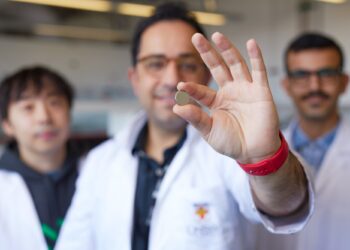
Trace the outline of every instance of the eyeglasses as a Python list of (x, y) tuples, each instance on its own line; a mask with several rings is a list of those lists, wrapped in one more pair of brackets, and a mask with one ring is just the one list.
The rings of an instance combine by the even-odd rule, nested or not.
[(313, 75), (317, 76), (321, 83), (326, 83), (326, 84), (330, 83), (334, 83), (338, 76), (341, 75), (341, 70), (336, 68), (323, 68), (316, 71), (299, 70), (291, 71), (288, 72), (288, 76), (294, 85), (295, 84), (303, 86), (309, 83), (310, 81), (311, 76)]
[(186, 55), (182, 55), (176, 58), (168, 58), (162, 55), (152, 55), (148, 56), (138, 59), (138, 63), (142, 64), (146, 71), (151, 75), (155, 77), (161, 77), (164, 73), (170, 61), (175, 60), (179, 74), (184, 77), (190, 77), (195, 75), (206, 67), (199, 57), (191, 54)]

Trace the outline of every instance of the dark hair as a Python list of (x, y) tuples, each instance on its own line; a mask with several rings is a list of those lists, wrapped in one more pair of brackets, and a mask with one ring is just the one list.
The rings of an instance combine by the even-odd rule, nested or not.
[(318, 33), (303, 33), (297, 37), (290, 43), (285, 52), (284, 57), (285, 69), (287, 73), (288, 71), (288, 54), (291, 52), (299, 52), (304, 50), (313, 49), (332, 49), (336, 50), (339, 55), (340, 62), (339, 69), (342, 70), (344, 65), (344, 57), (343, 52), (340, 46), (331, 38), (325, 35)]
[(21, 96), (28, 88), (33, 87), (38, 94), (44, 88), (47, 83), (44, 79), (48, 79), (50, 84), (52, 84), (58, 92), (65, 96), (71, 109), (74, 96), (74, 90), (67, 80), (63, 77), (54, 71), (42, 66), (35, 66), (33, 67), (23, 68), (8, 76), (1, 82), (0, 87), (0, 116), (1, 120), (7, 119), (8, 115), (8, 110), (10, 103), (16, 101), (20, 100)]
[(132, 63), (134, 67), (137, 63), (137, 58), (139, 51), (141, 38), (146, 29), (158, 22), (163, 21), (175, 20), (179, 20), (183, 21), (195, 29), (195, 31), (202, 34), (206, 36), (203, 28), (197, 21), (194, 15), (187, 9), (185, 4), (183, 3), (168, 2), (160, 5), (156, 8), (153, 14), (149, 17), (139, 22), (136, 28), (132, 41), (131, 53), (132, 55)]

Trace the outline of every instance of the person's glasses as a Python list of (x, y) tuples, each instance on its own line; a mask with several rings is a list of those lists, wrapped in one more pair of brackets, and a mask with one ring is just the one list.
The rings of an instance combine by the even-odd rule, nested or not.
[(289, 79), (295, 84), (301, 85), (305, 85), (309, 83), (311, 78), (311, 76), (315, 75), (319, 79), (321, 83), (334, 83), (338, 76), (341, 75), (341, 70), (337, 68), (323, 68), (316, 71), (301, 70), (289, 71), (288, 74)]
[(155, 77), (161, 77), (165, 71), (167, 67), (169, 62), (173, 60), (176, 62), (178, 72), (181, 76), (186, 77), (190, 77), (195, 75), (206, 67), (199, 57), (191, 54), (189, 55), (183, 55), (176, 58), (168, 58), (162, 55), (152, 55), (148, 56), (138, 59), (138, 63), (142, 64), (147, 73), (148, 73)]

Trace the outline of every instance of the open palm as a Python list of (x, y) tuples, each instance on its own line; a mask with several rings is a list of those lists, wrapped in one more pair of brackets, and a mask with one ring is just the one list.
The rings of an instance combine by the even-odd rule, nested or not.
[(219, 87), (217, 92), (201, 84), (188, 82), (179, 84), (177, 89), (185, 91), (198, 101), (209, 108), (209, 115), (196, 105), (174, 106), (174, 112), (189, 122), (200, 131), (202, 135), (214, 149), (243, 163), (253, 163), (273, 155), (277, 150), (280, 144), (278, 133), (279, 129), (278, 117), (269, 86), (265, 67), (259, 47), (254, 40), (250, 40), (246, 43), (252, 69), (251, 74), (244, 60), (239, 52), (224, 35), (214, 32), (212, 39), (218, 49), (216, 51), (201, 34), (195, 34), (192, 39), (193, 44), (201, 56)]

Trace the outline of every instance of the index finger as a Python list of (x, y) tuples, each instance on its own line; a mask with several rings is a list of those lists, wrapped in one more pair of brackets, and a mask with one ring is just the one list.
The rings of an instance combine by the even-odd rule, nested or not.
[(194, 46), (199, 53), (202, 59), (209, 69), (214, 79), (218, 84), (219, 86), (223, 86), (226, 82), (234, 80), (233, 79), (229, 70), (221, 57), (211, 45), (207, 39), (201, 34), (197, 33), (192, 36), (192, 42)]

